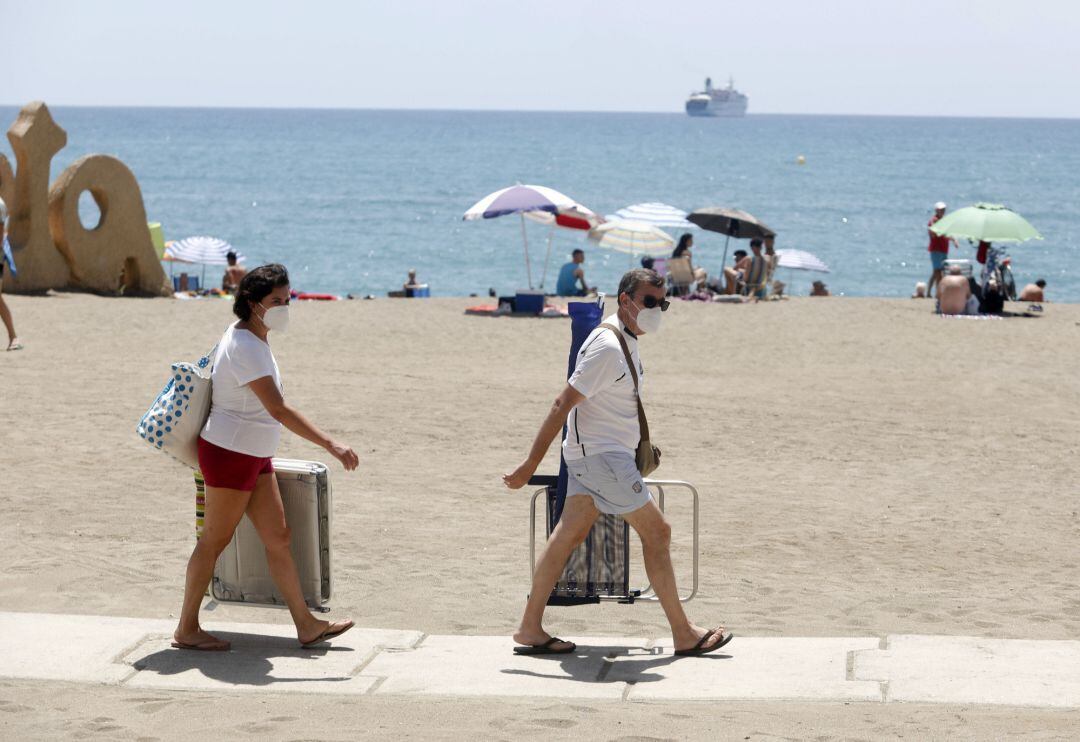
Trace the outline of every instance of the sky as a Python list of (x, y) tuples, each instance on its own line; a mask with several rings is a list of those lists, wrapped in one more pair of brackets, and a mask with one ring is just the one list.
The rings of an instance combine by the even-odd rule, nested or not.
[(134, 0), (0, 0), (0, 36), (3, 40), (0, 104), (21, 105), (38, 98), (52, 105), (271, 107), (681, 112), (687, 94), (700, 88), (706, 75), (721, 83), (730, 75), (750, 99), (750, 113), (983, 116), (1080, 118), (1077, 78), (1080, 73), (1080, 0), (884, 1), (877, 0), (619, 1), (522, 3), (511, 0), (422, 0), (305, 2), (203, 0), (163, 3)]

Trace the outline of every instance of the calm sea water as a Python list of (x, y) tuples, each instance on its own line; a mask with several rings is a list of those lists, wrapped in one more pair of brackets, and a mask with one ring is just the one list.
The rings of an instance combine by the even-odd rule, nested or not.
[[(435, 295), (506, 293), (526, 284), (520, 221), (516, 216), (464, 223), (460, 215), (483, 195), (516, 182), (551, 185), (601, 214), (641, 201), (662, 201), (688, 210), (709, 205), (737, 206), (755, 214), (778, 232), (777, 246), (809, 250), (833, 269), (825, 279), (834, 291), (850, 295), (905, 296), (929, 274), (925, 225), (936, 200), (959, 206), (982, 200), (1005, 203), (1030, 219), (1046, 240), (1010, 247), (1018, 282), (1046, 277), (1051, 299), (1080, 302), (1080, 121), (794, 116), (749, 116), (743, 119), (698, 120), (679, 114), (73, 108), (55, 107), (54, 118), (68, 131), (69, 144), (54, 160), (53, 177), (83, 153), (102, 152), (119, 156), (138, 176), (150, 219), (163, 222), (167, 240), (202, 233), (226, 238), (249, 257), (249, 265), (278, 260), (289, 266), (294, 285), (304, 290), (379, 295), (402, 284), (407, 268), (416, 267)], [(630, 262), (627, 256), (590, 247), (577, 232), (555, 230), (546, 286), (574, 246), (587, 248), (587, 279), (610, 291)], [(715, 274), (721, 261), (724, 237), (703, 231), (696, 236), (695, 260)], [(548, 228), (528, 224), (535, 283), (543, 272)], [(13, 123), (18, 109), (0, 106), (0, 125)], [(796, 286), (803, 292), (811, 275), (796, 276)]]

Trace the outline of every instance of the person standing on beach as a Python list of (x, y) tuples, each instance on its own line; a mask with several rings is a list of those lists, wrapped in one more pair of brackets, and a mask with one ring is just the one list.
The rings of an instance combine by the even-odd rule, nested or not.
[(676, 655), (700, 655), (721, 648), (733, 637), (721, 627), (706, 630), (689, 621), (680, 602), (670, 555), (670, 526), (652, 497), (637, 468), (635, 452), (640, 440), (637, 387), (645, 374), (638, 352), (638, 338), (659, 332), (663, 312), (668, 308), (664, 279), (652, 270), (634, 269), (622, 276), (618, 291), (618, 310), (588, 336), (579, 353), (575, 370), (540, 427), (526, 460), (502, 479), (508, 488), (517, 490), (526, 484), (541, 462), (552, 442), (570, 420), (562, 454), (570, 474), (563, 513), (535, 567), (530, 594), (519, 626), (514, 636), (516, 654), (569, 654), (577, 645), (551, 636), (541, 626), (546, 603), (573, 550), (583, 542), (601, 512), (620, 515), (640, 536), (647, 575), (671, 626)]
[(596, 291), (588, 286), (585, 279), (583, 268), (579, 267), (585, 262), (585, 252), (581, 249), (575, 249), (572, 253), (572, 260), (561, 267), (557, 280), (556, 291), (557, 295), (563, 297), (576, 297), (585, 296)]
[(234, 294), (237, 290), (241, 280), (245, 274), (245, 269), (237, 263), (237, 256), (235, 252), (229, 251), (226, 256), (227, 262), (227, 267), (223, 276), (222, 285), (222, 289), (225, 293)]
[(948, 255), (950, 243), (955, 244), (955, 239), (937, 234), (930, 229), (938, 221), (944, 216), (947, 206), (944, 202), (939, 201), (934, 206), (935, 212), (928, 223), (929, 244), (928, 249), (932, 265), (932, 274), (928, 282), (927, 297), (932, 297), (935, 285), (941, 280), (943, 267)]
[(0, 319), (3, 323), (8, 335), (7, 351), (14, 351), (19, 350), (23, 347), (18, 339), (10, 310), (3, 298), (2, 290), (5, 268), (10, 269), (14, 276), (16, 270), (13, 255), (6, 234), (7, 209), (4, 201), (0, 198)]
[(227, 651), (231, 645), (201, 629), (198, 611), (218, 557), (229, 543), (242, 516), (247, 513), (265, 547), (270, 572), (290, 611), (301, 646), (309, 647), (340, 635), (353, 626), (352, 620), (332, 622), (316, 619), (307, 608), (290, 548), (291, 537), (272, 463), (283, 425), (296, 434), (328, 450), (349, 472), (357, 468), (359, 458), (351, 448), (332, 439), (283, 400), (279, 369), (267, 340), (270, 332), (284, 333), (288, 327), (290, 295), (289, 276), (282, 265), (274, 264), (258, 267), (240, 279), (232, 311), (240, 319), (228, 328), (218, 344), (213, 365), (211, 410), (198, 441), (198, 462), (206, 484), (204, 529), (188, 562), (182, 611), (172, 646), (181, 649)]

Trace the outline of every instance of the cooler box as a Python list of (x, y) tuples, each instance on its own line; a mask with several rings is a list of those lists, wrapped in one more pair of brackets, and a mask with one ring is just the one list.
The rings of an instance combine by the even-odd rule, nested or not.
[(543, 310), (544, 306), (544, 292), (541, 290), (530, 290), (520, 289), (516, 292), (514, 311), (518, 313), (540, 314)]
[[(299, 576), (305, 600), (310, 608), (321, 610), (331, 597), (332, 585), (330, 538), (332, 496), (328, 468), (322, 463), (274, 458), (273, 462), (288, 524), (292, 534), (291, 550)], [(211, 592), (214, 599), (220, 602), (286, 606), (270, 574), (263, 546), (254, 527), (245, 514), (238, 526), (230, 543), (218, 559), (211, 584)]]

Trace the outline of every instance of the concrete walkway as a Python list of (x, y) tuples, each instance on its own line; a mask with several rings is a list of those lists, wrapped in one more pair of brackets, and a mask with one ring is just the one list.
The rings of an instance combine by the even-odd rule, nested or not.
[(291, 626), (208, 622), (207, 629), (233, 642), (231, 653), (205, 653), (171, 649), (173, 621), (69, 615), (0, 612), (0, 678), (69, 681), (161, 690), (211, 690), (461, 697), (502, 696), (622, 700), (627, 701), (745, 699), (888, 702), (897, 701), (1080, 708), (1080, 641), (997, 640), (968, 637), (895, 635), (882, 638), (759, 638), (739, 636), (719, 653), (703, 658), (674, 658), (669, 639), (594, 637), (567, 637), (579, 644), (576, 654), (543, 658), (515, 656), (509, 637), (424, 635), (420, 632), (355, 628), (330, 644), (307, 650), (298, 647)]

